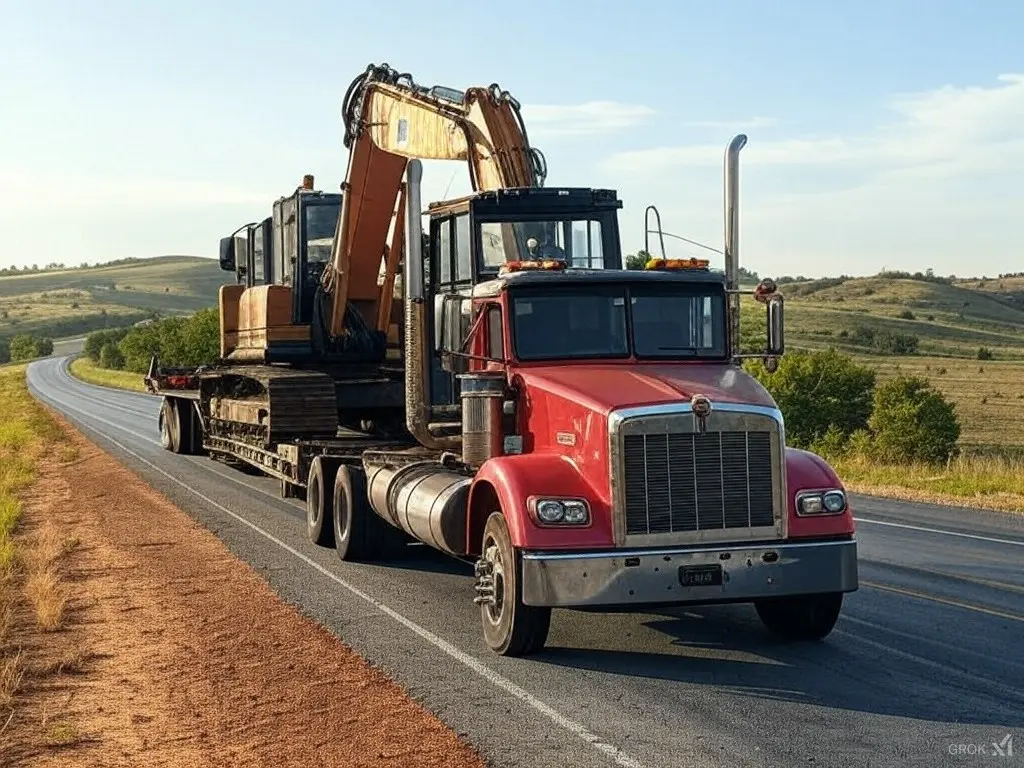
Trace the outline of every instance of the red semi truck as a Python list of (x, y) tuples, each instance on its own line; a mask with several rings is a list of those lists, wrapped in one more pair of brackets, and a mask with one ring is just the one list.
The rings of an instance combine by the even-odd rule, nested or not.
[[(850, 501), (836, 472), (818, 456), (786, 446), (784, 418), (767, 390), (740, 367), (739, 314), (741, 294), (750, 293), (765, 306), (767, 345), (756, 356), (772, 367), (783, 353), (783, 300), (769, 279), (750, 292), (739, 290), (737, 158), (747, 138), (738, 135), (725, 152), (725, 274), (700, 261), (652, 259), (643, 270), (622, 270), (615, 192), (575, 188), (491, 190), (429, 207), (430, 233), (421, 238), (420, 162), (410, 160), (405, 180), (401, 360), (349, 378), (336, 373), (326, 395), (304, 379), (327, 369), (265, 361), (255, 368), (227, 358), (203, 369), (162, 371), (155, 360), (146, 383), (165, 399), (159, 423), (166, 448), (243, 464), (280, 479), (284, 496), (305, 496), (309, 537), (349, 561), (386, 560), (412, 538), (475, 565), (475, 596), (487, 645), (498, 654), (522, 656), (545, 646), (552, 609), (637, 610), (670, 605), (752, 602), (768, 630), (795, 640), (821, 639), (833, 629), (845, 594), (858, 588), (857, 551)], [(299, 412), (320, 414), (321, 397), (335, 398), (338, 418), (313, 433), (295, 418)], [(292, 264), (303, 264), (302, 242), (293, 240)], [(297, 190), (294, 201), (300, 211), (312, 192)], [(387, 419), (388, 407), (403, 414), (398, 427)]]

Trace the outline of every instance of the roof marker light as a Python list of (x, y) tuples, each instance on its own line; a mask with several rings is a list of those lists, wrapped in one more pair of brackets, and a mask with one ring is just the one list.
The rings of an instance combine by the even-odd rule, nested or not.
[(522, 271), (533, 270), (560, 271), (566, 269), (566, 262), (559, 260), (518, 260), (506, 262), (499, 270), (500, 274)]
[(670, 259), (656, 258), (648, 260), (645, 266), (645, 270), (700, 270), (707, 271), (710, 263), (708, 259), (698, 259), (694, 258), (682, 259)]

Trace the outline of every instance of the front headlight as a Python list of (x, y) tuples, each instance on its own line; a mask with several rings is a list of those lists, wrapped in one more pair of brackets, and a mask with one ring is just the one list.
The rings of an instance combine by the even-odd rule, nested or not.
[(580, 499), (557, 499), (548, 498), (535, 500), (534, 507), (537, 520), (543, 525), (585, 525), (589, 523), (589, 508), (586, 502)]
[(844, 492), (837, 489), (800, 493), (797, 497), (797, 511), (799, 515), (804, 516), (827, 514), (839, 514), (845, 511), (847, 507), (847, 500)]

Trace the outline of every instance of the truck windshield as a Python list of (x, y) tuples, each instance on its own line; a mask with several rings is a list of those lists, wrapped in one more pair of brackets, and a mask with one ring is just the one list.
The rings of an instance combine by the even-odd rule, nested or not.
[(522, 360), (604, 358), (625, 358), (632, 354), (641, 359), (725, 358), (725, 296), (722, 287), (679, 285), (674, 287), (622, 286), (593, 287), (586, 290), (513, 294), (512, 331), (516, 356)]
[(314, 205), (306, 204), (304, 208), (305, 212), (305, 221), (307, 261), (312, 262), (325, 263), (330, 261), (333, 241), (336, 231), (340, 208), (336, 203)]
[(601, 221), (597, 219), (569, 217), (534, 221), (498, 222), (484, 222), (480, 224), (481, 238), (481, 258), (483, 271), (493, 271), (508, 261), (542, 259), (555, 259), (565, 261), (572, 267), (604, 269), (604, 242)]

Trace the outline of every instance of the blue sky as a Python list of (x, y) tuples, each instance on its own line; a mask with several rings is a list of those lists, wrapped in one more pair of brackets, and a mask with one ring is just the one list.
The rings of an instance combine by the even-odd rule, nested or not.
[[(615, 187), (624, 201), (620, 224), (626, 253), (643, 246), (643, 208), (656, 203), (667, 230), (720, 248), (722, 235), (721, 155), (733, 133), (746, 131), (750, 142), (742, 154), (741, 261), (762, 274), (864, 274), (887, 268), (988, 275), (1024, 269), (1024, 99), (1024, 4), (1013, 2), (730, 2), (580, 2), (523, 0), (490, 13), (482, 2), (263, 2), (0, 2), (4, 21), (0, 31), (0, 265), (90, 261), (171, 253), (215, 255), (217, 239), (241, 224), (268, 214), (271, 202), (312, 171), (322, 189), (337, 189), (346, 168), (339, 109), (346, 87), (368, 63), (385, 61), (425, 82), (461, 87), (499, 82), (522, 102), (531, 140), (549, 159), (549, 184)], [(468, 173), (459, 163), (430, 163), (424, 180), (426, 200), (468, 192)], [(671, 256), (702, 253), (670, 239)]]

